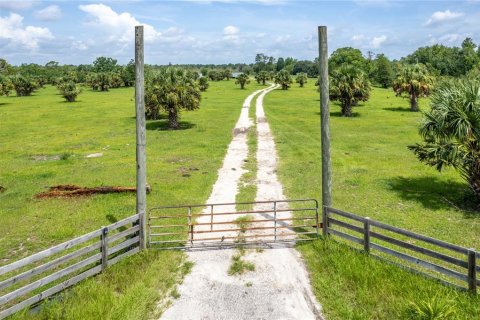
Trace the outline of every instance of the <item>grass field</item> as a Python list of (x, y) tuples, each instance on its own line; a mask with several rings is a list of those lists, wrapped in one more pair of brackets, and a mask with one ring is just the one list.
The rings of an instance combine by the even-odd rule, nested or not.
[[(126, 217), (135, 213), (135, 194), (114, 194), (72, 199), (35, 199), (35, 195), (50, 186), (61, 184), (72, 184), (89, 187), (110, 185), (135, 186), (135, 141), (134, 88), (115, 89), (108, 92), (95, 92), (85, 89), (76, 103), (65, 103), (54, 87), (39, 90), (31, 97), (0, 97), (0, 185), (7, 189), (0, 195), (0, 266)], [(180, 131), (165, 130), (167, 120), (147, 121), (147, 179), (153, 190), (147, 197), (148, 207), (192, 203), (202, 203), (207, 199), (232, 136), (231, 131), (239, 115), (243, 101), (248, 94), (257, 88), (250, 84), (246, 90), (241, 90), (231, 81), (211, 82), (208, 92), (202, 95), (201, 108), (196, 111), (182, 113)], [(69, 319), (84, 319), (93, 314), (102, 319), (138, 319), (146, 318), (154, 303), (169, 291), (182, 271), (183, 253), (149, 252), (146, 259), (133, 258), (78, 286), (57, 304), (43, 310), (37, 317), (41, 319), (57, 318), (64, 314)], [(100, 158), (85, 158), (86, 154), (103, 153)], [(126, 318), (121, 311), (131, 309)]]
[[(331, 104), (331, 130), (333, 173), (333, 207), (348, 211), (463, 246), (480, 248), (480, 214), (469, 199), (468, 186), (453, 169), (441, 173), (420, 163), (408, 149), (407, 145), (420, 141), (417, 129), (421, 114), (410, 112), (407, 100), (395, 96), (391, 90), (375, 88), (369, 101), (355, 108), (355, 118), (344, 118), (340, 116), (340, 106)], [(299, 247), (307, 262), (312, 278), (314, 289), (329, 319), (393, 319), (404, 318), (409, 301), (416, 301), (437, 293), (451, 298), (458, 306), (458, 319), (472, 319), (480, 314), (480, 299), (459, 294), (438, 284), (365, 257), (332, 240), (326, 243), (321, 241)], [(274, 134), (280, 159), (279, 175), (288, 198), (321, 198), (321, 178), (319, 112), (319, 97), (311, 80), (304, 89), (296, 86), (287, 91), (276, 90), (267, 96), (265, 101), (266, 115)], [(427, 108), (428, 100), (421, 100), (421, 108)]]

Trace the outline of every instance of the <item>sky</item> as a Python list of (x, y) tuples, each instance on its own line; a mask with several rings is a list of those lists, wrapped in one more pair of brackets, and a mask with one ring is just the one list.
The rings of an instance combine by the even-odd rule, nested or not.
[(328, 27), (329, 53), (340, 47), (350, 46), (360, 49), (364, 52), (383, 53), (394, 60), (413, 52), (418, 47), (439, 43), (450, 46), (460, 46), (464, 38), (471, 37), (475, 43), (480, 44), (480, 0), (452, 1), (398, 1), (376, 0), (336, 1), (254, 0), (205, 0), (159, 1), (134, 0), (130, 1), (58, 1), (0, 0), (0, 58), (5, 58), (10, 64), (33, 63), (44, 64), (52, 60), (64, 64), (91, 64), (96, 57), (103, 56), (113, 57), (125, 65), (134, 55), (134, 25), (145, 25), (145, 62), (151, 64), (193, 64), (252, 63), (257, 53), (275, 57), (290, 57), (312, 60), (318, 55), (317, 27), (322, 24)]

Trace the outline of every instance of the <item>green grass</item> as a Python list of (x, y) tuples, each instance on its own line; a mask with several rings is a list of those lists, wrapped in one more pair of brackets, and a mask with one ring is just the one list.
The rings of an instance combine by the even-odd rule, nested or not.
[(232, 256), (232, 263), (229, 268), (228, 273), (231, 276), (237, 275), (241, 275), (249, 271), (251, 272), (255, 270), (255, 266), (254, 264), (243, 259), (242, 259), (244, 255), (241, 251)]
[(412, 303), (419, 303), (423, 301), (429, 301), (436, 296), (449, 302), (456, 312), (453, 319), (464, 320), (476, 319), (480, 313), (480, 299), (471, 295), (463, 293), (407, 271), (369, 257), (333, 240), (321, 240), (302, 244), (297, 247), (307, 263), (313, 289), (321, 304), (327, 319), (352, 320), (369, 319), (408, 319), (411, 312)]
[[(135, 213), (135, 194), (113, 194), (71, 199), (36, 199), (35, 195), (50, 186), (61, 184), (74, 184), (87, 187), (107, 185), (135, 186), (135, 143), (134, 88), (115, 89), (108, 92), (95, 92), (85, 89), (76, 103), (65, 103), (54, 87), (37, 90), (32, 97), (0, 97), (0, 185), (6, 189), (0, 196), (0, 266), (119, 220)], [(203, 93), (200, 110), (182, 113), (181, 122), (182, 130), (166, 130), (166, 119), (147, 122), (147, 179), (153, 190), (147, 197), (147, 207), (205, 202), (217, 177), (217, 173), (232, 137), (231, 132), (240, 113), (243, 100), (255, 87), (239, 90), (232, 81), (212, 82), (207, 92)], [(98, 311), (108, 319), (140, 318), (149, 312), (154, 300), (167, 293), (165, 288), (177, 278), (179, 262), (184, 255), (177, 252), (151, 252), (148, 259), (135, 258), (112, 268), (105, 273), (76, 287), (71, 294), (76, 297), (63, 306), (65, 314), (87, 319)], [(116, 293), (108, 291), (118, 285), (122, 286), (121, 298), (115, 300)], [(104, 156), (97, 158), (85, 158), (86, 154), (102, 152)], [(125, 318), (119, 310), (129, 307), (133, 309)], [(108, 306), (103, 306), (103, 293), (111, 300)], [(144, 285), (146, 292), (138, 293)], [(142, 259), (142, 266), (134, 265)]]
[[(334, 207), (374, 219), (463, 246), (480, 248), (480, 215), (470, 203), (468, 186), (453, 169), (441, 173), (419, 162), (411, 152), (407, 150), (407, 146), (421, 140), (417, 131), (421, 113), (410, 113), (407, 99), (396, 97), (391, 90), (375, 88), (369, 101), (354, 108), (355, 118), (344, 118), (340, 116), (340, 106), (331, 103), (331, 139), (333, 171), (333, 201)], [(400, 307), (419, 296), (427, 297), (437, 291), (444, 292), (444, 287), (435, 282), (401, 272), (397, 268), (376, 262), (383, 271), (370, 274), (370, 282), (363, 281), (360, 275), (370, 273), (369, 266), (364, 266), (361, 254), (351, 253), (340, 245), (328, 244), (333, 250), (320, 249), (325, 245), (320, 241), (300, 247), (312, 276), (315, 291), (329, 319), (381, 319), (398, 318)], [(311, 80), (304, 89), (294, 85), (289, 91), (276, 90), (265, 97), (266, 115), (274, 134), (280, 160), (278, 172), (288, 198), (321, 198), (321, 176), (319, 118), (319, 97)], [(462, 319), (478, 315), (480, 299), (470, 299), (466, 294), (458, 294), (454, 299), (460, 305), (470, 301), (474, 306), (463, 311), (458, 317)], [(412, 286), (401, 286), (399, 290), (394, 289), (403, 281), (414, 282)], [(422, 109), (428, 107), (428, 100), (422, 99), (420, 105)], [(344, 265), (344, 271), (336, 269), (330, 265)], [(362, 289), (357, 289), (356, 281), (364, 283)], [(384, 290), (377, 290), (380, 285), (386, 286)], [(336, 254), (334, 250), (343, 250), (341, 254)], [(392, 280), (392, 272), (399, 280)]]

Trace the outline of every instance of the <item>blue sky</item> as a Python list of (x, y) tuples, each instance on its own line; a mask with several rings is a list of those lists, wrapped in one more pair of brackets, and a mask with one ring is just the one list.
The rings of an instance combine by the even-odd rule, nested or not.
[(91, 63), (97, 56), (111, 56), (126, 64), (133, 55), (133, 37), (134, 25), (145, 24), (146, 46), (146, 63), (204, 63), (253, 62), (256, 52), (276, 57), (281, 56), (312, 60), (317, 54), (317, 25), (328, 26), (330, 52), (339, 47), (348, 46), (359, 48), (364, 52), (384, 53), (391, 58), (401, 58), (421, 46), (439, 43), (451, 46), (460, 44), (465, 37), (472, 37), (475, 43), (480, 43), (480, 0), (454, 1), (389, 1), (385, 0), (351, 1), (226, 0), (154, 1), (25, 1), (0, 0), (0, 57), (6, 58), (12, 64), (31, 62), (42, 64), (52, 60), (65, 64)]

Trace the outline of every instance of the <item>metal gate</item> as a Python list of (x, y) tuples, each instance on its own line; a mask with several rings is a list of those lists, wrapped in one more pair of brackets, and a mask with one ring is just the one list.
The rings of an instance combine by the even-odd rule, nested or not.
[(251, 202), (154, 207), (149, 210), (148, 229), (149, 244), (151, 248), (162, 249), (185, 249), (223, 247), (233, 247), (241, 245), (266, 245), (278, 243), (290, 243), (317, 239), (320, 226), (318, 214), (318, 202), (314, 199), (302, 199), (298, 200), (282, 200)]

